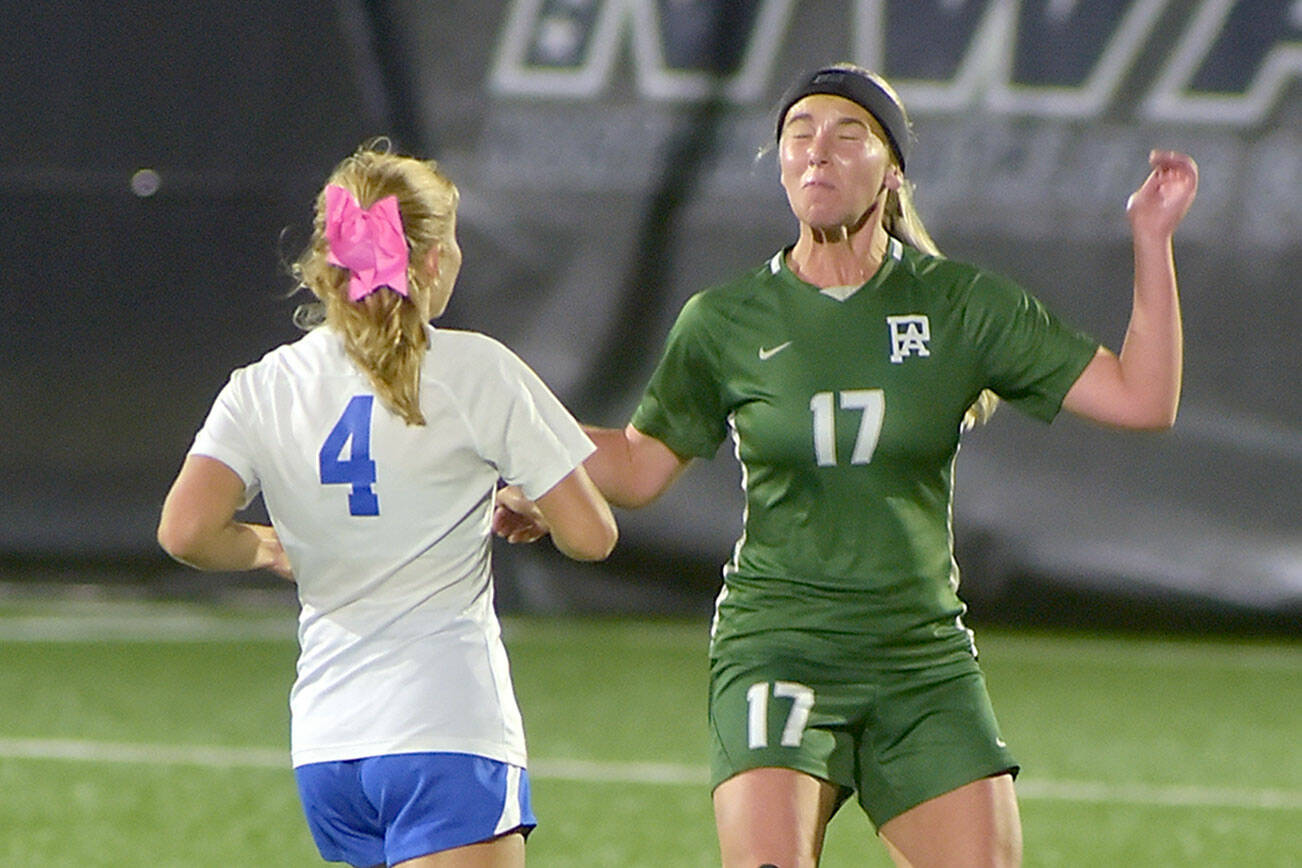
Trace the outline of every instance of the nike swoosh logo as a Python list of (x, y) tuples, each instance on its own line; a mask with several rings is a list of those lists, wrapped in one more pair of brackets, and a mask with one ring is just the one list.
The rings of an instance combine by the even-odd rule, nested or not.
[(761, 347), (758, 352), (760, 361), (766, 361), (791, 345), (792, 341), (789, 340), (772, 348), (765, 348)]

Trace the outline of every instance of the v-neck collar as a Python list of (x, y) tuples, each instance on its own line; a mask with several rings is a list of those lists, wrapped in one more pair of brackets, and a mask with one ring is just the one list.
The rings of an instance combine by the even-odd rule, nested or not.
[(786, 255), (791, 248), (784, 248), (778, 251), (769, 262), (770, 272), (775, 276), (785, 274), (791, 280), (802, 286), (814, 287), (821, 294), (840, 302), (845, 302), (863, 288), (878, 281), (885, 273), (887, 260), (903, 261), (903, 244), (893, 236), (888, 236), (887, 250), (881, 266), (867, 281), (861, 284), (826, 287), (815, 287), (803, 280), (790, 269), (786, 262)]

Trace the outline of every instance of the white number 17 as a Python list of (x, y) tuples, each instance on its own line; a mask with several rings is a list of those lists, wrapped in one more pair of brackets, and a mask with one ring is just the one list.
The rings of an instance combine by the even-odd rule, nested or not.
[(780, 736), (780, 745), (786, 747), (799, 747), (815, 698), (814, 691), (807, 686), (793, 682), (778, 681), (771, 683), (761, 681), (751, 685), (747, 691), (748, 715), (748, 746), (752, 749), (768, 747), (768, 699), (771, 687), (773, 697), (791, 699), (792, 703)]
[[(869, 464), (878, 442), (885, 413), (885, 395), (882, 389), (867, 389), (863, 390), (847, 390), (839, 392), (839, 404), (841, 409), (863, 411), (850, 461), (852, 465)], [(818, 392), (811, 398), (810, 407), (813, 414), (813, 437), (816, 461), (819, 466), (833, 466), (837, 465), (835, 421), (835, 392)]]

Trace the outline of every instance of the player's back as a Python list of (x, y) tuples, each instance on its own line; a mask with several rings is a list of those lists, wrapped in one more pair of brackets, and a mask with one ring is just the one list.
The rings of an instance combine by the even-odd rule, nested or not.
[[(268, 511), (295, 570), (301, 604), (298, 676), (291, 698), (296, 762), (336, 759), (360, 750), (386, 752), (415, 749), (477, 750), (520, 762), (523, 746), (492, 605), (490, 558), (492, 498), (500, 475), (521, 475), (536, 487), (540, 474), (562, 475), (573, 465), (544, 459), (530, 438), (511, 435), (522, 415), (540, 416), (533, 399), (540, 382), (508, 349), (483, 335), (431, 328), (419, 395), (425, 425), (411, 425), (384, 405), (367, 378), (348, 357), (339, 336), (323, 327), (236, 373), (220, 406), (250, 420), (243, 428)], [(384, 697), (384, 722), (374, 720), (376, 697)], [(502, 733), (503, 742), (482, 743), (485, 732)], [(531, 445), (540, 470), (525, 468)], [(489, 704), (476, 691), (495, 683)], [(444, 713), (448, 706), (463, 709), (456, 720)]]
[(512, 399), (501, 375), (503, 348), (493, 340), (471, 333), (429, 329), (430, 345), (422, 372), (421, 404), (425, 425), (410, 425), (383, 405), (369, 381), (346, 354), (339, 336), (320, 328), (299, 341), (276, 350), (231, 378), (239, 400), (256, 421), (246, 429), (257, 441), (251, 451), (258, 457), (256, 473), (270, 514), (295, 569), (306, 618), (317, 612), (354, 608), (356, 618), (391, 618), (393, 609), (421, 601), (455, 613), (482, 591), (487, 578), (492, 495), (499, 473), (493, 462), (495, 428), (501, 428)]

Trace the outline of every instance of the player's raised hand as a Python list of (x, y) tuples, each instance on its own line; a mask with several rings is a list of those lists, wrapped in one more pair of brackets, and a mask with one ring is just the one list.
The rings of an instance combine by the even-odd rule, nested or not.
[(1131, 195), (1127, 203), (1127, 214), (1134, 232), (1160, 237), (1171, 237), (1195, 198), (1198, 182), (1198, 170), (1193, 158), (1175, 151), (1155, 150), (1148, 155), (1152, 170), (1138, 190)]
[(497, 490), (491, 528), (495, 534), (511, 543), (531, 543), (546, 535), (550, 530), (538, 507), (524, 496), (517, 486), (505, 486)]

